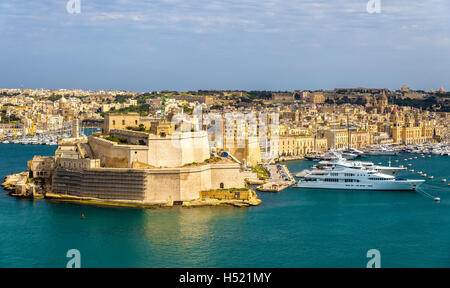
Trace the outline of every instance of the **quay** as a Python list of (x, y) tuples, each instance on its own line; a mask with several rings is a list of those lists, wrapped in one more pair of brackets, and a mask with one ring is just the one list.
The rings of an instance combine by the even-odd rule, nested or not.
[(294, 156), (283, 156), (279, 157), (276, 161), (276, 163), (281, 162), (294, 161), (303, 160), (306, 158), (302, 155), (298, 155)]
[(285, 189), (295, 184), (296, 183), (295, 179), (290, 172), (288, 168), (284, 165), (277, 164), (275, 165), (266, 165), (266, 168), (270, 177), (270, 179), (260, 186), (256, 187), (256, 190), (263, 192), (280, 192)]

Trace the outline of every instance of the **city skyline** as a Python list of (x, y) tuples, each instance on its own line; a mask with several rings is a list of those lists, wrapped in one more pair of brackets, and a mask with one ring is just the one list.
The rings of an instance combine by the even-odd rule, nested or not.
[(449, 37), (450, 20), (446, 16), (450, 3), (442, 0), (416, 1), (381, 1), (381, 13), (368, 13), (365, 0), (339, 1), (251, 1), (185, 1), (171, 0), (146, 2), (130, 0), (104, 1), (80, 1), (81, 13), (70, 14), (66, 9), (67, 0), (30, 2), (21, 0), (0, 3), (0, 34), (3, 44), (0, 48), (0, 88), (60, 89), (153, 91), (158, 90), (265, 90), (280, 91), (302, 89), (314, 90), (344, 87), (381, 87), (395, 90), (405, 85), (417, 91), (450, 87), (450, 82), (446, 76), (450, 72)]

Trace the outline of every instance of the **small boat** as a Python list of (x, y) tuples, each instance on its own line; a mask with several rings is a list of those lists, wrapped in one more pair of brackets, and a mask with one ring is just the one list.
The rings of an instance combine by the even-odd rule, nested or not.
[(399, 153), (399, 151), (397, 151), (383, 147), (381, 147), (377, 149), (377, 148), (371, 150), (366, 153), (367, 155), (378, 156), (397, 156)]

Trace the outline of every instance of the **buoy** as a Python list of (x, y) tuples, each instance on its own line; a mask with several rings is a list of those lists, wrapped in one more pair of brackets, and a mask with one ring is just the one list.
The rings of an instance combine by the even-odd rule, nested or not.
[(81, 215), (81, 219), (85, 219), (85, 216), (83, 212)]
[(433, 199), (435, 200), (433, 201), (440, 202), (440, 198), (438, 197), (437, 197)]

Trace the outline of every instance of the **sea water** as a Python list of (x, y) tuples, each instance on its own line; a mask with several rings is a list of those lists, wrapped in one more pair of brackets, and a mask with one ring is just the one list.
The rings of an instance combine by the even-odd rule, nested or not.
[[(219, 207), (201, 208), (127, 209), (108, 208), (51, 202), (46, 200), (29, 200), (12, 198), (4, 191), (0, 195), (0, 267), (65, 267), (70, 258), (65, 257), (69, 249), (76, 249), (80, 252), (81, 267), (367, 267), (367, 250), (374, 249), (380, 251), (381, 267), (450, 267), (450, 190), (446, 183), (441, 182), (442, 177), (450, 180), (450, 157), (438, 156), (420, 158), (405, 162), (404, 158), (413, 156), (405, 154), (390, 158), (394, 166), (402, 165), (434, 176), (435, 180), (428, 180), (415, 192), (313, 190), (290, 188), (278, 193), (257, 193), (263, 202), (261, 206), (248, 208)], [(26, 161), (37, 155), (54, 155), (55, 146), (0, 144), (0, 177), (26, 170)], [(285, 163), (294, 174), (311, 166), (314, 162), (296, 161)], [(371, 157), (366, 160), (386, 165), (390, 157)], [(401, 177), (424, 179), (418, 173), (401, 172)], [(419, 191), (424, 191), (442, 200), (439, 204)]]

